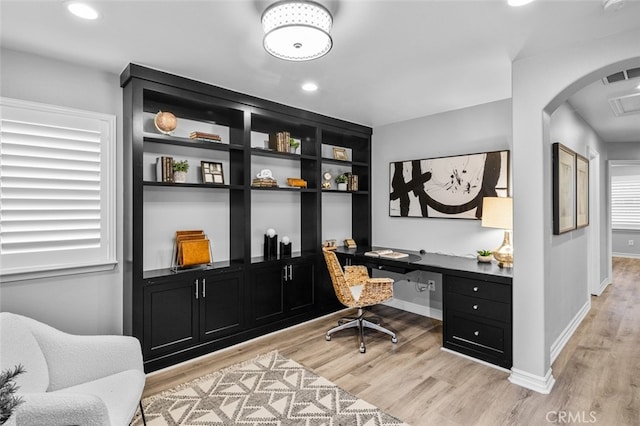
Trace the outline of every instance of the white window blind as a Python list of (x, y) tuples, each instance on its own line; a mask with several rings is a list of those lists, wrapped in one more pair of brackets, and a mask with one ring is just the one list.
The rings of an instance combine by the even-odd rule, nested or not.
[(640, 229), (640, 175), (622, 175), (624, 176), (611, 175), (611, 209), (612, 227), (616, 229)]
[(2, 203), (0, 210), (0, 251), (3, 281), (90, 271), (111, 268), (115, 265), (115, 172), (115, 116), (106, 115), (3, 98), (1, 102), (0, 129), (0, 194)]

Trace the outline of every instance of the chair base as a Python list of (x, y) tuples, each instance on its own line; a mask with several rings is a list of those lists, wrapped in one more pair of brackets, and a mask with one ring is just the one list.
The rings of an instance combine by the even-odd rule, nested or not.
[(371, 322), (375, 318), (365, 319), (364, 316), (364, 310), (361, 308), (358, 309), (358, 317), (354, 318), (343, 318), (338, 321), (338, 326), (327, 331), (326, 336), (327, 341), (331, 341), (331, 335), (336, 332), (350, 328), (358, 328), (359, 342), (359, 349), (360, 353), (366, 353), (366, 346), (364, 340), (364, 329), (368, 328), (376, 330), (391, 336), (392, 343), (397, 343), (397, 337), (394, 332), (380, 325), (379, 318), (375, 317), (376, 322)]

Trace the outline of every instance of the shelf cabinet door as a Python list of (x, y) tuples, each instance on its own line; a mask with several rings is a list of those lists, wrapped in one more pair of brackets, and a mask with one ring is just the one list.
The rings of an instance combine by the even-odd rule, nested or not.
[(196, 320), (198, 309), (198, 301), (195, 296), (196, 289), (193, 279), (184, 279), (172, 281), (147, 283), (144, 289), (144, 322), (143, 351), (145, 360), (176, 351), (190, 346), (196, 343), (198, 339), (198, 325)]
[(271, 322), (281, 318), (284, 314), (283, 282), (284, 270), (282, 264), (275, 264), (273, 265), (254, 267), (251, 272), (252, 319), (258, 324), (263, 324)]
[(243, 330), (244, 295), (242, 271), (233, 273), (215, 274), (204, 276), (200, 279), (200, 336), (201, 340), (209, 340), (225, 336)]
[(286, 297), (286, 309), (293, 314), (311, 307), (314, 305), (314, 263), (307, 262), (303, 263), (285, 265), (285, 272), (284, 289)]

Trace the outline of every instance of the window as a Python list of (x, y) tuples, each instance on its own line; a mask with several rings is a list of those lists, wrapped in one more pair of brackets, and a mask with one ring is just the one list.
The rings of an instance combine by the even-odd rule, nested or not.
[(612, 227), (615, 229), (640, 229), (640, 173), (638, 173), (638, 167), (635, 167), (635, 174), (629, 174), (625, 173), (621, 175), (611, 175), (611, 211)]
[(2, 265), (0, 277), (2, 282), (74, 273), (113, 269), (116, 263), (115, 199), (115, 116), (107, 115), (3, 98), (0, 98), (0, 199), (0, 260)]

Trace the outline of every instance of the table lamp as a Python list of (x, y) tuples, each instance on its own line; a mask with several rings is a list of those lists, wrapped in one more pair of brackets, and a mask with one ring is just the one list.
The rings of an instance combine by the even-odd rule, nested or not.
[(486, 227), (504, 229), (504, 238), (501, 246), (493, 251), (493, 255), (499, 266), (508, 268), (513, 266), (513, 248), (511, 244), (511, 232), (513, 224), (512, 205), (512, 198), (506, 197), (483, 197), (482, 227)]

